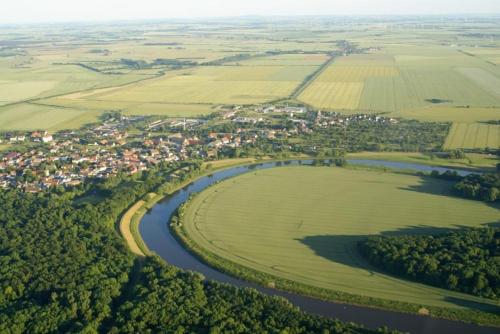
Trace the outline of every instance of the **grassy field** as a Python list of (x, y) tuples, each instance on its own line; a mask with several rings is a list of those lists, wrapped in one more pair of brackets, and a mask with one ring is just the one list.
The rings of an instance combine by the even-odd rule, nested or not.
[(101, 112), (87, 109), (88, 108), (65, 108), (61, 107), (24, 103), (0, 108), (0, 130), (22, 130), (43, 129), (52, 131), (66, 129), (77, 128), (84, 124), (96, 121)]
[(398, 75), (398, 71), (396, 67), (390, 66), (391, 58), (378, 55), (355, 55), (341, 58), (334, 62), (319, 75), (302, 93), (298, 98), (301, 101), (319, 108), (334, 110), (355, 110), (359, 109), (359, 105), (363, 94), (365, 82), (368, 78), (383, 77), (389, 77)]
[(454, 123), (446, 140), (444, 145), (445, 149), (455, 149), (462, 148), (466, 149), (485, 148), (496, 149), (500, 148), (500, 125), (485, 124), (479, 123)]
[(249, 104), (260, 103), (286, 97), (303, 81), (305, 77), (315, 70), (317, 66), (214, 66), (187, 70), (173, 71), (159, 78), (124, 87), (120, 89), (98, 93), (84, 97), (85, 100), (104, 104), (117, 102), (118, 103), (143, 104), (147, 103), (170, 104)]
[(360, 152), (358, 153), (349, 153), (347, 156), (348, 159), (359, 159), (382, 160), (401, 162), (406, 162), (441, 167), (455, 168), (460, 169), (471, 169), (490, 172), (496, 170), (496, 164), (500, 162), (496, 155), (490, 154), (467, 153), (463, 159), (449, 159), (441, 158), (427, 154), (410, 152)]
[(219, 183), (195, 197), (187, 208), (184, 217), (184, 229), (190, 238), (202, 248), (226, 259), (256, 270), (311, 286), (360, 295), (424, 305), (465, 309), (473, 309), (494, 303), (487, 300), (397, 279), (375, 271), (357, 253), (355, 243), (367, 235), (380, 234), (432, 233), (463, 226), (477, 226), (498, 221), (498, 208), (478, 202), (449, 197), (446, 190), (451, 184), (441, 181), (406, 175), (360, 170), (302, 167), (286, 167), (253, 172)]

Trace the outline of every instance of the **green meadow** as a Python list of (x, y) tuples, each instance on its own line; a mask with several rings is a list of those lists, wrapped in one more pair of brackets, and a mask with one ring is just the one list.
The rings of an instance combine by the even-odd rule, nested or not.
[(498, 223), (498, 208), (484, 203), (452, 197), (448, 192), (451, 184), (445, 181), (416, 176), (377, 171), (322, 167), (284, 167), (252, 172), (224, 181), (200, 193), (190, 202), (185, 211), (183, 229), (188, 238), (198, 246), (202, 253), (208, 253), (253, 270), (314, 287), (352, 294), (420, 305), (461, 309), (482, 309), (496, 305), (493, 301), (436, 288), (392, 277), (374, 269), (358, 254), (356, 243), (369, 235), (379, 234), (388, 235), (430, 233), (437, 233), (460, 227), (476, 227), (491, 223)]

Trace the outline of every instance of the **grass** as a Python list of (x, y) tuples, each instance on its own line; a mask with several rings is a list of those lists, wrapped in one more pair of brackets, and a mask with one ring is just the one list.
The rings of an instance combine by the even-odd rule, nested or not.
[(247, 104), (262, 103), (288, 96), (306, 77), (318, 67), (315, 66), (214, 66), (187, 70), (173, 71), (159, 78), (127, 86), (116, 90), (85, 96), (85, 100), (105, 102), (131, 103), (142, 104), (146, 103), (205, 104)]
[(449, 122), (454, 122), (471, 123), (494, 120), (500, 118), (500, 108), (492, 107), (494, 108), (474, 107), (467, 108), (463, 107), (443, 106), (428, 106), (423, 108), (410, 109), (399, 112), (395, 112), (391, 113), (391, 116), (400, 117), (417, 120), (424, 121)]
[(318, 108), (333, 110), (358, 110), (364, 88), (365, 82), (368, 78), (375, 77), (389, 77), (398, 75), (398, 71), (396, 67), (390, 66), (384, 66), (389, 60), (385, 58), (372, 55), (364, 55), (360, 56), (352, 56), (339, 58), (333, 62), (298, 96), (298, 100)]
[(431, 166), (473, 170), (488, 172), (494, 171), (499, 160), (496, 156), (491, 154), (467, 153), (465, 159), (446, 159), (421, 153), (403, 152), (361, 152), (357, 153), (349, 153), (346, 158), (353, 159), (390, 160), (388, 161), (405, 162), (429, 165)]
[(364, 55), (353, 55), (339, 58), (317, 77), (297, 99), (320, 109), (340, 111), (346, 113), (389, 113), (393, 116), (429, 121), (473, 122), (498, 119), (500, 112), (500, 71), (493, 65), (480, 58), (470, 56), (453, 49), (436, 46), (417, 47), (413, 45), (394, 45), (388, 44), (380, 51)]
[(484, 299), (405, 281), (375, 271), (357, 254), (355, 243), (370, 234), (430, 233), (460, 226), (475, 226), (498, 221), (498, 208), (490, 207), (483, 203), (449, 197), (446, 190), (451, 185), (446, 182), (412, 176), (361, 170), (300, 167), (286, 167), (254, 172), (228, 180), (214, 186), (195, 197), (185, 211), (183, 228), (187, 235), (201, 250), (259, 272), (320, 289), (403, 303), (411, 303), (432, 307), (474, 311), (485, 309), (495, 309), (495, 303)]
[(0, 107), (0, 130), (24, 130), (41, 129), (53, 131), (72, 128), (79, 128), (84, 124), (96, 121), (101, 112), (92, 110), (85, 109), (67, 108), (54, 106), (24, 103), (12, 105), (13, 106)]
[(485, 149), (483, 148), (498, 149), (500, 146), (500, 125), (485, 124), (477, 123), (467, 124), (469, 123), (454, 123), (448, 135), (444, 145), (445, 149), (456, 149), (460, 148), (467, 149)]
[(137, 202), (131, 207), (129, 209), (122, 217), (119, 223), (119, 229), (122, 236), (125, 240), (130, 250), (136, 255), (141, 256), (145, 256), (145, 253), (139, 245), (134, 237), (131, 227), (134, 217), (140, 209), (142, 209), (145, 203), (143, 200)]
[(323, 82), (315, 81), (308, 86), (307, 89), (297, 98), (301, 101), (319, 108), (334, 110), (357, 110), (363, 90), (364, 84), (359, 82)]

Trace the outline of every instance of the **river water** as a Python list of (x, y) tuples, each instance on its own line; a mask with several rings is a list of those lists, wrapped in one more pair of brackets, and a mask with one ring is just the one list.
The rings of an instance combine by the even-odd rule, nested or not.
[[(443, 334), (481, 334), (500, 333), (500, 329), (483, 327), (459, 322), (391, 311), (379, 310), (367, 307), (330, 302), (268, 288), (252, 283), (241, 280), (216, 270), (201, 262), (181, 245), (173, 236), (168, 225), (170, 218), (177, 208), (188, 199), (191, 194), (199, 192), (219, 181), (245, 173), (252, 170), (274, 168), (282, 166), (311, 164), (312, 160), (293, 160), (284, 162), (267, 162), (246, 166), (236, 167), (215, 172), (211, 175), (202, 177), (162, 200), (144, 215), (139, 227), (140, 233), (148, 248), (160, 256), (168, 263), (183, 269), (202, 273), (206, 278), (237, 286), (254, 288), (268, 295), (275, 295), (284, 297), (304, 311), (310, 313), (338, 319), (347, 322), (354, 322), (369, 328), (387, 326), (392, 329), (418, 334), (436, 333)], [(349, 160), (350, 164), (368, 165), (382, 167), (413, 170), (425, 172), (436, 170), (443, 172), (448, 169), (415, 164), (375, 160)], [(465, 175), (471, 172), (456, 170), (461, 175)]]

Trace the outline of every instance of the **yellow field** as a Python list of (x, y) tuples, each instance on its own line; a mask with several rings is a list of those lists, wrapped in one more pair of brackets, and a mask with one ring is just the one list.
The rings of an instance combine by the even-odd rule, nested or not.
[(493, 125), (477, 123), (470, 124), (464, 123), (454, 123), (446, 140), (445, 145), (445, 149), (456, 149), (461, 148), (465, 149), (484, 148), (489, 148), (496, 149), (500, 148), (500, 125)]
[(490, 108), (472, 107), (468, 108), (448, 106), (429, 106), (431, 107), (426, 107), (395, 112), (394, 111), (391, 115), (395, 117), (401, 117), (423, 121), (449, 122), (472, 123), (500, 119), (500, 108)]
[(317, 108), (326, 109), (352, 110), (357, 109), (362, 95), (364, 84), (361, 82), (326, 82), (314, 81), (299, 97), (300, 100)]
[(300, 95), (298, 99), (303, 102), (318, 108), (333, 110), (355, 110), (359, 108), (360, 103), (365, 85), (365, 81), (371, 78), (387, 78), (399, 76), (399, 71), (397, 67), (393, 66), (394, 58), (384, 55), (373, 54), (371, 55), (362, 55), (343, 57), (339, 58), (322, 72)]
[(333, 65), (326, 69), (317, 79), (317, 81), (328, 82), (363, 82), (367, 79), (371, 77), (390, 77), (399, 75), (399, 71), (396, 67), (384, 66), (377, 66), (373, 67), (365, 66), (337, 66)]
[[(140, 104), (147, 103), (214, 104), (248, 104), (261, 103), (281, 98), (286, 97), (311, 73), (318, 67), (315, 66), (219, 66), (215, 67), (205, 67), (187, 70), (173, 71), (162, 77), (107, 91), (100, 91), (95, 94), (85, 95), (80, 99), (87, 101), (96, 101), (100, 103), (131, 103)], [(75, 101), (75, 95), (65, 97)]]
[(38, 95), (53, 88), (57, 83), (57, 81), (49, 81), (45, 80), (39, 81), (4, 81), (0, 82), (0, 105), (3, 104), (27, 99)]
[(97, 121), (97, 117), (101, 112), (84, 109), (64, 108), (24, 103), (22, 103), (0, 109), (0, 130), (29, 130), (38, 129), (54, 131), (59, 130), (77, 128), (84, 124)]

